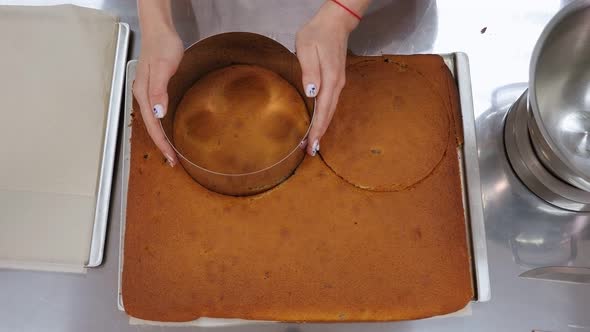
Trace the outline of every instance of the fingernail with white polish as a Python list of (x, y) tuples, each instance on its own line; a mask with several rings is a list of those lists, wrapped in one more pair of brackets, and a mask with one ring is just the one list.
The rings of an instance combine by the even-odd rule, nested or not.
[(160, 119), (164, 117), (164, 109), (162, 105), (160, 104), (155, 104), (152, 110), (155, 117)]
[(312, 147), (312, 156), (315, 156), (320, 149), (320, 145), (318, 140), (315, 140)]
[(317, 88), (315, 84), (314, 84), (311, 83), (306, 85), (305, 92), (307, 97), (316, 97), (317, 95)]

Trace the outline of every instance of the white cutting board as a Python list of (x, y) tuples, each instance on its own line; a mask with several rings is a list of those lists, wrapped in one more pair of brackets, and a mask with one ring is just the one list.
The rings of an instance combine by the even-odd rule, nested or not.
[(93, 225), (100, 164), (116, 44), (117, 18), (103, 12), (68, 5), (43, 7), (0, 6), (0, 137), (0, 267), (81, 272), (88, 258)]

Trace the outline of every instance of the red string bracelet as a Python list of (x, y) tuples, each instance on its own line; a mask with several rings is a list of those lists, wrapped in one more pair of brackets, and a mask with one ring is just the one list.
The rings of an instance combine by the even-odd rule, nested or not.
[(351, 14), (353, 16), (359, 20), (361, 20), (361, 16), (356, 13), (356, 12), (352, 10), (342, 3), (340, 1), (336, 0), (330, 0), (335, 3)]

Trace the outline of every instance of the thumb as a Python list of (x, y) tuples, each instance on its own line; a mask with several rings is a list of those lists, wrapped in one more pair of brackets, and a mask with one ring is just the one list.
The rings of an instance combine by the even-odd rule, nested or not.
[(321, 82), (320, 63), (317, 51), (315, 45), (306, 45), (304, 44), (300, 46), (298, 45), (296, 54), (301, 66), (302, 74), (302, 82), (306, 96), (312, 98), (317, 96), (319, 92)]
[(162, 62), (150, 65), (149, 75), (148, 90), (150, 104), (155, 117), (158, 118), (162, 118), (166, 115), (168, 106), (168, 92), (167, 94), (168, 83), (175, 71), (175, 68), (171, 68), (168, 64)]

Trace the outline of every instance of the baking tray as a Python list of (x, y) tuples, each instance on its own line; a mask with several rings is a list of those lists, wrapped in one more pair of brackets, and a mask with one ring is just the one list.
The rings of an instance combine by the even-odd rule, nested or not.
[(85, 264), (85, 267), (96, 267), (102, 264), (103, 259), (111, 191), (114, 171), (114, 166), (116, 155), (118, 128), (123, 97), (125, 73), (125, 67), (127, 60), (130, 32), (128, 24), (124, 23), (118, 23), (117, 41), (115, 55), (113, 70), (110, 96), (106, 122), (104, 140), (102, 148), (102, 154), (96, 199), (94, 222), (88, 259)]
[(473, 302), (486, 302), (491, 299), (491, 295), (487, 249), (484, 220), (480, 172), (477, 143), (470, 71), (468, 56), (464, 53), (459, 52), (440, 55), (450, 70), (458, 87), (459, 97), (459, 103), (462, 120), (464, 143), (458, 148), (463, 200), (468, 237), (468, 242), (472, 260), (472, 271), (475, 289)]
[[(491, 297), (488, 264), (486, 240), (484, 225), (483, 210), (474, 116), (469, 64), (467, 55), (463, 53), (451, 53), (449, 54), (440, 54), (454, 77), (458, 87), (464, 139), (464, 144), (458, 148), (464, 207), (469, 249), (472, 259), (472, 267), (473, 283), (475, 287), (473, 302), (484, 302), (489, 301)], [(124, 307), (122, 295), (122, 275), (127, 196), (130, 165), (131, 139), (132, 129), (131, 123), (132, 119), (131, 114), (133, 105), (132, 84), (135, 76), (137, 60), (128, 62), (126, 83), (123, 146), (123, 151), (121, 201), (121, 211), (118, 292), (118, 308), (124, 312)], [(198, 325), (207, 326), (232, 322), (239, 323), (240, 320), (213, 319), (201, 318)]]

